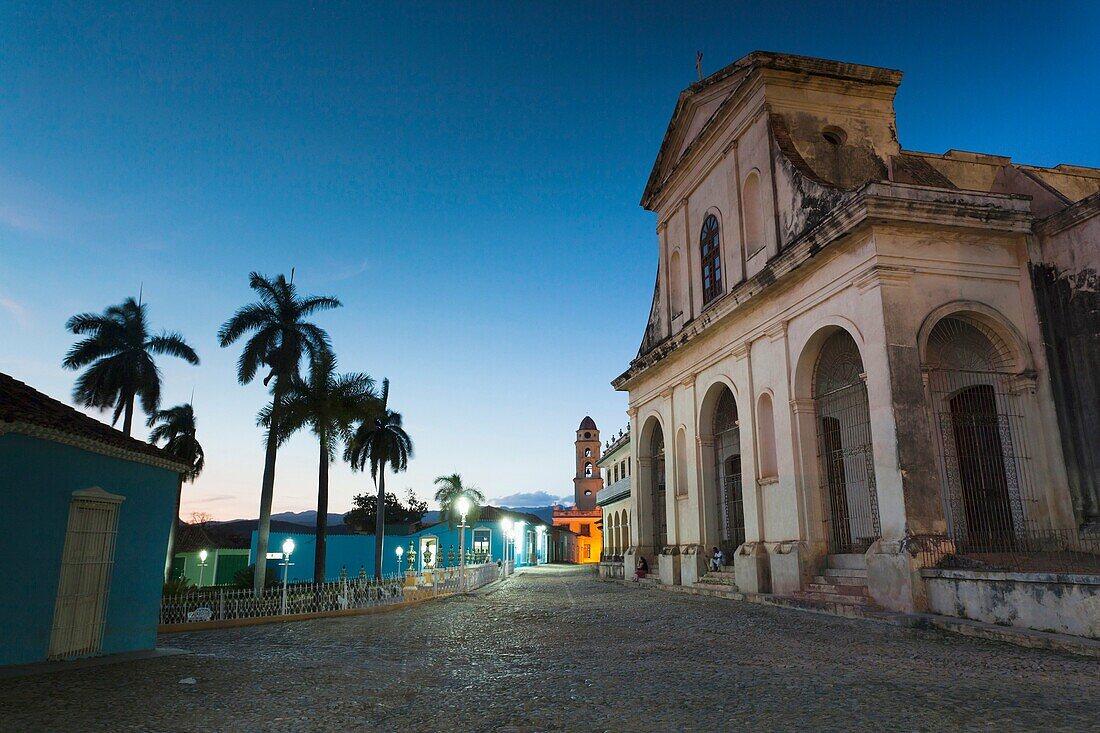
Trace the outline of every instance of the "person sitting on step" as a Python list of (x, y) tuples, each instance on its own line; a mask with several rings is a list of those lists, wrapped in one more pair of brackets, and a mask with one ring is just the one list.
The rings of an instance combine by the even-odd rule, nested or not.
[(724, 562), (724, 553), (718, 547), (714, 547), (710, 561), (710, 571), (720, 571), (721, 567)]
[(645, 578), (649, 570), (647, 561), (646, 561), (645, 557), (639, 557), (639, 559), (634, 576), (634, 582), (638, 582), (640, 579)]

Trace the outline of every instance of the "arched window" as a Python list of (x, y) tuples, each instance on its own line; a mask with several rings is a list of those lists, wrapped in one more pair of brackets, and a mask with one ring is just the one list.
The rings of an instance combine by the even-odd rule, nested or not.
[(746, 178), (742, 191), (742, 203), (745, 233), (745, 250), (747, 255), (752, 255), (765, 246), (762, 201), (760, 190), (760, 177), (754, 170)]
[(723, 293), (720, 239), (720, 227), (717, 219), (713, 214), (707, 216), (703, 224), (700, 236), (703, 302), (706, 304)]
[(671, 313), (674, 318), (682, 313), (684, 309), (682, 294), (682, 279), (680, 255), (679, 250), (672, 254), (670, 261), (669, 277), (670, 283), (670, 307)]
[(591, 463), (585, 463), (584, 472), (586, 477), (592, 478), (593, 474), (593, 468)]

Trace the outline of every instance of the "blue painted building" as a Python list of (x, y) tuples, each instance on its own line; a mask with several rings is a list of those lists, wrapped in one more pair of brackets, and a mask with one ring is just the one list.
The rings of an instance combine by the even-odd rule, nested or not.
[(0, 666), (149, 649), (155, 646), (166, 552), (181, 465), (156, 447), (136, 440), (4, 374), (0, 374), (0, 534), (0, 554), (4, 559), (4, 603), (0, 605)]
[[(471, 522), (465, 530), (465, 546), (476, 553), (487, 553), (493, 562), (503, 559), (506, 548), (504, 520), (511, 522), (513, 536), (507, 539), (507, 555), (516, 559), (518, 565), (559, 561), (557, 535), (560, 530), (534, 515), (487, 506), (481, 509), (481, 518)], [(452, 547), (456, 564), (460, 545), (459, 529), (449, 527), (446, 521), (422, 527), (416, 525), (400, 534), (388, 530), (384, 538), (383, 573), (388, 576), (403, 572), (408, 566), (408, 552), (410, 546), (416, 551), (415, 570), (447, 565)], [(355, 577), (363, 567), (369, 576), (373, 575), (375, 548), (375, 536), (366, 534), (328, 535), (326, 554), (326, 580), (337, 580), (345, 567), (349, 576)], [(316, 539), (313, 533), (290, 533), (272, 531), (268, 546), (273, 553), (279, 551), (287, 537), (294, 540), (294, 548), (288, 575), (290, 582), (312, 581)], [(282, 579), (284, 570), (281, 559), (269, 559), (268, 575)], [(255, 559), (257, 534), (253, 531), (250, 558)], [(396, 550), (400, 546), (403, 552), (400, 567)]]

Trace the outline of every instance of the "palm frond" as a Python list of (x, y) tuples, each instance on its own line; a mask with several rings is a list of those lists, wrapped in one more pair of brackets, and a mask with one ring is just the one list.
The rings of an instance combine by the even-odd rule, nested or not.
[(182, 335), (174, 332), (165, 332), (148, 340), (148, 349), (154, 353), (173, 356), (181, 358), (193, 365), (199, 365), (199, 358), (193, 348), (187, 344)]

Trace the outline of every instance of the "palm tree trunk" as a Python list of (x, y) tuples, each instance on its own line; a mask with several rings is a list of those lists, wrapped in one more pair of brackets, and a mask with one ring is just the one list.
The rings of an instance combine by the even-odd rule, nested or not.
[(128, 436), (132, 436), (132, 427), (134, 407), (135, 398), (135, 394), (130, 394), (126, 402), (124, 410), (124, 419), (123, 432)]
[(184, 481), (183, 474), (180, 474), (178, 481), (177, 496), (169, 534), (167, 553), (164, 572), (165, 584), (169, 581), (174, 558), (178, 523), (181, 503), (182, 489)]
[(322, 584), (326, 578), (325, 566), (326, 562), (327, 523), (329, 489), (329, 467), (330, 463), (326, 437), (322, 436), (320, 440), (320, 446), (316, 527), (316, 542), (314, 572), (314, 584)]
[(277, 376), (274, 388), (270, 425), (268, 429), (264, 471), (262, 480), (254, 577), (254, 593), (259, 597), (265, 586), (270, 527), (270, 523), (278, 442), (277, 433), (279, 414), (279, 407), (283, 395), (282, 380)]
[(383, 461), (379, 467), (377, 484), (378, 490), (376, 509), (375, 572), (375, 580), (382, 580), (382, 575), (384, 540), (384, 528), (385, 462)]

